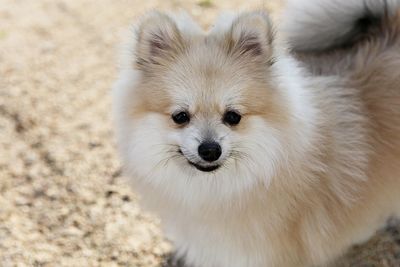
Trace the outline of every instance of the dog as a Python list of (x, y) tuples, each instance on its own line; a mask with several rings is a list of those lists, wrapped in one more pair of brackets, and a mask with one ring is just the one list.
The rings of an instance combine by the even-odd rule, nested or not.
[(320, 0), (294, 1), (288, 3), (280, 25), (274, 26), (267, 13), (256, 11), (225, 17), (206, 33), (186, 15), (172, 15), (153, 11), (144, 16), (135, 26), (132, 40), (124, 50), (119, 76), (113, 88), (113, 109), (118, 146), (125, 172), (135, 191), (140, 194), (142, 206), (160, 216), (165, 235), (175, 246), (175, 263), (181, 266), (210, 267), (327, 266), (353, 245), (367, 240), (384, 224), (388, 217), (398, 215), (400, 209), (400, 0), (364, 0)]

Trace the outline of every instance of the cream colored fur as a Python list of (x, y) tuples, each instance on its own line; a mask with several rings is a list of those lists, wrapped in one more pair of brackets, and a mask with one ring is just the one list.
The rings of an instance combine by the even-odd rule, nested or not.
[[(400, 18), (393, 13), (370, 38), (359, 41), (350, 49), (324, 54), (312, 53), (308, 55), (294, 49), (292, 54), (284, 47), (275, 43), (271, 24), (266, 15), (259, 12), (241, 14), (206, 34), (185, 15), (179, 18), (159, 13), (152, 13), (142, 19), (135, 29), (135, 41), (131, 42), (125, 55), (119, 78), (114, 87), (114, 113), (118, 143), (126, 173), (135, 189), (141, 196), (143, 205), (160, 217), (166, 234), (174, 242), (178, 256), (184, 257), (188, 266), (201, 267), (244, 267), (325, 266), (354, 244), (368, 239), (389, 217), (400, 213)], [(208, 135), (220, 142), (223, 152), (217, 163), (223, 165), (214, 172), (202, 172), (187, 163), (188, 159), (199, 160), (196, 154), (198, 143)], [(243, 114), (239, 126), (229, 127), (220, 120), (227, 108), (233, 108)], [(170, 115), (183, 108), (191, 114), (191, 121), (185, 126), (175, 126)], [(329, 1), (318, 1), (322, 6)]]

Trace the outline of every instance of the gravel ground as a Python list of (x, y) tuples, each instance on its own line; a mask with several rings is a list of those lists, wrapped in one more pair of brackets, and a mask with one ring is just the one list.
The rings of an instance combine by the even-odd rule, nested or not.
[[(86, 0), (1, 0), (0, 9), (0, 266), (158, 266), (171, 247), (163, 238), (156, 219), (139, 208), (136, 196), (132, 194), (120, 175), (120, 168), (115, 150), (110, 119), (110, 87), (115, 76), (116, 46), (128, 25), (146, 10), (153, 8), (174, 9), (181, 7), (187, 10), (205, 26), (210, 24), (218, 10), (228, 8), (271, 7), (276, 10), (279, 4), (272, 0), (268, 3), (250, 0), (242, 1), (189, 1), (169, 0), (165, 1), (103, 0), (94, 1)], [(379, 233), (366, 244), (353, 249), (337, 266), (400, 266), (400, 237), (398, 223), (394, 222), (386, 230)]]

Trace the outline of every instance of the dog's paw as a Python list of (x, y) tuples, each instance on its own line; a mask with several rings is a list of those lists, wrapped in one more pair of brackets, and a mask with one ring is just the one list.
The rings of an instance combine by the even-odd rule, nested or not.
[(179, 256), (175, 253), (173, 253), (166, 255), (166, 256), (163, 263), (162, 262), (161, 267), (192, 267), (190, 266), (185, 264), (185, 260), (184, 257)]

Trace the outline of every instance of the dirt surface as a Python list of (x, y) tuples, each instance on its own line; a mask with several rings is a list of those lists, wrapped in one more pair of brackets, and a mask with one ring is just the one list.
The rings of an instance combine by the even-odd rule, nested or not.
[[(113, 141), (110, 114), (110, 88), (116, 73), (116, 47), (128, 25), (147, 10), (153, 8), (173, 9), (184, 8), (206, 26), (210, 24), (218, 10), (229, 8), (271, 7), (276, 10), (278, 3), (272, 1), (268, 4), (257, 1), (183, 1), (173, 0), (163, 1), (101, 0), (97, 1), (81, 0), (1, 0), (0, 7), (0, 266), (158, 266), (164, 256), (172, 248), (163, 238), (156, 219), (139, 208), (136, 198), (122, 179)], [(400, 266), (400, 237), (397, 223), (392, 223), (388, 230), (381, 232), (368, 243), (352, 251), (337, 266)]]

